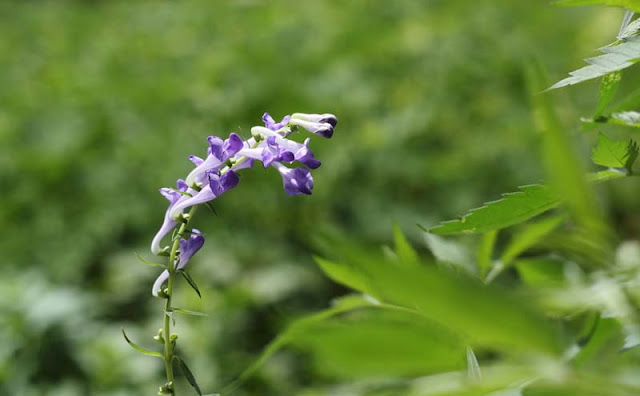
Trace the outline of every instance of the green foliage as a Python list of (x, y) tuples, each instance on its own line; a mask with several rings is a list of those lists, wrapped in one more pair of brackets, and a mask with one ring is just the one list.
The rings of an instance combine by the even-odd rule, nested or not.
[(141, 353), (148, 356), (157, 357), (163, 359), (163, 355), (159, 352), (151, 351), (140, 346), (135, 343), (129, 339), (124, 329), (121, 329), (123, 336), (125, 340), (132, 348)]
[(621, 7), (631, 10), (635, 11), (640, 12), (640, 1), (636, 0), (558, 0), (553, 3), (560, 6), (571, 6), (594, 5), (601, 5)]
[(623, 168), (630, 172), (638, 156), (639, 150), (637, 144), (632, 140), (626, 141), (614, 141), (610, 139), (603, 133), (599, 133), (598, 138), (598, 142), (592, 152), (591, 159), (595, 164), (607, 167), (616, 168)]
[(471, 210), (459, 220), (446, 221), (437, 226), (432, 227), (428, 231), (435, 234), (446, 235), (464, 233), (483, 233), (508, 227), (523, 222), (558, 206), (561, 201), (558, 196), (549, 186), (536, 184), (520, 187), (520, 191), (512, 193), (503, 194), (503, 199), (486, 203), (484, 206)]
[(614, 98), (622, 80), (622, 72), (618, 71), (616, 72), (610, 73), (603, 76), (599, 93), (599, 97), (597, 107), (594, 116), (596, 119), (601, 116), (604, 111)]
[(199, 396), (203, 395), (201, 390), (194, 376), (188, 366), (183, 359), (178, 356), (174, 356), (174, 359), (178, 361), (178, 365), (181, 371), (190, 384)]

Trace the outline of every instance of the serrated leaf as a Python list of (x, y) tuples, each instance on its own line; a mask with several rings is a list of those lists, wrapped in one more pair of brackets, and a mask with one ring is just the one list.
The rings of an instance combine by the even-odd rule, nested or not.
[(123, 329), (121, 329), (123, 335), (127, 343), (134, 349), (139, 352), (149, 356), (157, 357), (163, 359), (164, 359), (164, 357), (161, 353), (149, 350), (142, 347), (141, 347), (130, 340)]
[(201, 294), (197, 286), (197, 285), (191, 276), (187, 271), (183, 269), (180, 269), (176, 271), (181, 274), (183, 277), (197, 294), (201, 299)]
[(637, 145), (633, 140), (627, 141), (616, 141), (609, 139), (604, 133), (599, 133), (597, 145), (592, 152), (591, 159), (595, 164), (607, 167), (616, 168), (625, 168), (630, 171), (636, 159), (637, 159), (639, 150)]
[(165, 265), (160, 263), (156, 263), (145, 259), (139, 254), (136, 252), (134, 252), (135, 255), (139, 261), (143, 263), (152, 267), (156, 267), (165, 269), (168, 267)]
[(559, 6), (572, 6), (595, 5), (602, 5), (620, 7), (635, 11), (640, 11), (640, 0), (558, 0), (553, 3)]
[(570, 77), (564, 79), (549, 87), (548, 90), (555, 89), (583, 82), (592, 79), (605, 76), (605, 75), (622, 70), (640, 61), (640, 37), (632, 37), (620, 43), (615, 43), (600, 49), (605, 54), (593, 58), (589, 58), (585, 60), (589, 65), (577, 70), (570, 72)]
[(173, 312), (186, 315), (195, 316), (207, 316), (207, 314), (205, 313), (194, 311), (184, 309), (175, 307), (173, 307), (172, 309), (172, 313)]
[(197, 393), (199, 396), (203, 396), (203, 395), (199, 386), (193, 374), (187, 365), (184, 361), (184, 360), (177, 356), (173, 356), (178, 362), (178, 364), (182, 372), (187, 380), (191, 385)]
[(599, 95), (598, 104), (594, 116), (597, 119), (604, 111), (613, 99), (620, 85), (622, 78), (622, 71), (618, 71), (612, 73), (606, 74), (602, 79)]
[(430, 228), (428, 232), (440, 235), (448, 235), (462, 233), (482, 233), (511, 226), (525, 221), (558, 206), (560, 202), (558, 195), (547, 185), (537, 184), (519, 187), (521, 191), (503, 194), (503, 199), (486, 203), (484, 206), (471, 210), (459, 220), (446, 221), (437, 226)]
[(408, 265), (412, 266), (419, 265), (419, 258), (416, 252), (407, 239), (398, 225), (397, 224), (393, 226), (394, 245), (395, 249), (394, 250), (397, 256), (399, 263), (404, 265)]

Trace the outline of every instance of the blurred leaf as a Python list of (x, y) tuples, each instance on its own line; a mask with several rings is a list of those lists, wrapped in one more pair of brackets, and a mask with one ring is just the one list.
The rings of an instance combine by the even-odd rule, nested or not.
[(503, 265), (508, 266), (514, 259), (527, 250), (538, 243), (542, 239), (559, 226), (560, 226), (565, 219), (565, 217), (560, 215), (561, 216), (552, 216), (541, 221), (529, 224), (525, 227), (523, 231), (513, 236), (510, 242), (504, 250), (501, 257)]
[(124, 337), (127, 343), (134, 349), (143, 354), (164, 359), (164, 357), (161, 353), (148, 350), (144, 348), (139, 346), (130, 340), (123, 329), (121, 329)]
[(620, 112), (615, 112), (611, 114), (607, 115), (602, 115), (594, 119), (584, 119), (581, 121), (588, 123), (605, 123), (625, 126), (629, 127), (640, 128), (640, 113), (633, 111), (622, 111)]
[(231, 393), (255, 373), (271, 357), (294, 338), (296, 334), (305, 332), (307, 328), (317, 323), (339, 314), (364, 307), (376, 306), (377, 304), (368, 299), (354, 295), (350, 295), (334, 300), (333, 306), (328, 309), (293, 321), (290, 325), (265, 347), (257, 359), (234, 380), (228, 385), (224, 389), (221, 393), (224, 394)]
[(173, 307), (172, 309), (172, 313), (173, 312), (186, 315), (195, 316), (209, 316), (205, 313), (194, 311), (188, 310), (176, 307)]
[(622, 79), (622, 72), (620, 71), (607, 74), (602, 78), (597, 107), (593, 118), (597, 118), (603, 113), (606, 108), (612, 101), (619, 87), (620, 83)]
[(437, 226), (430, 228), (429, 232), (441, 235), (446, 235), (462, 233), (482, 233), (507, 227), (520, 223), (556, 207), (561, 203), (557, 195), (549, 186), (536, 184), (520, 187), (521, 191), (503, 194), (503, 199), (486, 203), (484, 206), (471, 210), (459, 220), (446, 221)]
[(550, 90), (572, 85), (596, 78), (604, 76), (611, 73), (619, 71), (635, 64), (640, 60), (640, 37), (632, 37), (620, 43), (615, 43), (599, 49), (606, 54), (584, 60), (590, 65), (569, 73), (571, 76), (560, 81), (548, 88)]
[(565, 281), (564, 272), (564, 264), (561, 260), (554, 258), (526, 258), (516, 260), (513, 265), (517, 270), (520, 277), (524, 283), (534, 288), (557, 287), (563, 286)]
[(601, 5), (621, 7), (631, 10), (640, 12), (640, 0), (558, 0), (553, 3), (559, 6), (571, 6), (594, 5)]
[(412, 266), (416, 266), (419, 265), (419, 258), (417, 253), (406, 238), (399, 226), (396, 223), (393, 227), (393, 231), (395, 251), (399, 260), (400, 264)]
[(430, 250), (438, 262), (444, 263), (458, 267), (470, 272), (475, 272), (471, 257), (465, 246), (458, 242), (446, 239), (437, 235), (425, 233), (425, 240)]
[(139, 261), (143, 263), (152, 267), (156, 267), (165, 269), (168, 267), (164, 264), (156, 263), (145, 259), (139, 254), (136, 252), (134, 253)]
[(477, 382), (481, 381), (482, 377), (481, 371), (476, 357), (471, 347), (467, 346), (466, 350), (467, 366), (467, 372), (468, 378), (472, 381)]
[(428, 373), (462, 368), (464, 345), (458, 337), (440, 326), (414, 313), (376, 308), (362, 311), (350, 318), (333, 318), (315, 323), (306, 327), (305, 331), (296, 332), (292, 340), (294, 344), (310, 349), (319, 370), (342, 378), (372, 377), (379, 376), (414, 376)]
[(611, 318), (599, 318), (596, 323), (586, 343), (572, 360), (573, 364), (579, 367), (584, 365), (590, 361), (602, 358), (603, 349), (609, 347), (610, 353), (617, 354), (623, 343), (622, 330), (618, 320)]
[(607, 167), (618, 168), (626, 168), (629, 172), (638, 156), (638, 146), (633, 140), (625, 141), (616, 141), (610, 140), (604, 133), (599, 133), (597, 146), (592, 151), (591, 159), (595, 164)]
[(353, 266), (347, 263), (338, 263), (318, 257), (314, 257), (314, 259), (326, 275), (333, 280), (338, 283), (364, 293), (370, 293), (371, 290), (363, 273)]
[(189, 368), (182, 358), (178, 357), (179, 356), (174, 356), (174, 357), (178, 362), (180, 368), (185, 377), (197, 393), (199, 396), (203, 396), (200, 388), (194, 376)]
[(482, 238), (480, 245), (477, 252), (476, 257), (478, 264), (480, 276), (483, 279), (493, 264), (492, 256), (498, 234), (498, 230), (494, 230), (485, 233)]
[(196, 283), (188, 272), (184, 269), (178, 269), (177, 272), (181, 274), (191, 287), (197, 294), (201, 299), (201, 294)]

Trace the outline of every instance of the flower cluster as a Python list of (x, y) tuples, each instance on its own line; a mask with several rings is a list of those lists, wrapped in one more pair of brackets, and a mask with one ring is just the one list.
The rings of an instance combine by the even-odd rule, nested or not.
[[(251, 138), (244, 140), (236, 133), (232, 133), (224, 140), (215, 136), (208, 136), (209, 145), (205, 159), (193, 155), (188, 158), (196, 166), (184, 180), (179, 178), (175, 189), (163, 188), (159, 192), (170, 202), (162, 226), (153, 239), (151, 246), (152, 253), (157, 255), (168, 254), (169, 247), (161, 247), (162, 241), (180, 222), (184, 222), (187, 218), (185, 210), (195, 205), (210, 202), (239, 184), (238, 170), (252, 167), (255, 161), (261, 162), (265, 168), (273, 167), (282, 175), (285, 192), (290, 195), (311, 194), (313, 187), (313, 179), (310, 171), (319, 167), (322, 163), (317, 160), (309, 147), (309, 137), (302, 143), (289, 139), (289, 135), (301, 128), (321, 137), (330, 138), (338, 120), (333, 114), (312, 114), (296, 113), (286, 116), (278, 123), (266, 112), (262, 118), (265, 126), (256, 126), (251, 129)], [(177, 258), (177, 269), (183, 268), (191, 257), (204, 243), (204, 237), (194, 229), (189, 239), (180, 241), (180, 252)], [(157, 279), (153, 288), (153, 294), (157, 296), (163, 283), (169, 277), (166, 270)], [(291, 167), (284, 165), (296, 163), (303, 165), (298, 167)]]

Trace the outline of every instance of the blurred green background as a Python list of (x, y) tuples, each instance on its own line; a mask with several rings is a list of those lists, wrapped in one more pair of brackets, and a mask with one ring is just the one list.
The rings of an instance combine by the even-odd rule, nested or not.
[[(544, 179), (525, 80), (524, 63), (538, 58), (556, 82), (615, 37), (623, 12), (612, 8), (559, 9), (540, 1), (485, 0), (379, 1), (188, 1), (5, 1), (0, 6), (0, 246), (3, 255), (0, 300), (0, 395), (113, 395), (154, 394), (164, 377), (162, 362), (137, 354), (122, 340), (121, 327), (138, 343), (149, 347), (162, 319), (162, 303), (151, 297), (151, 285), (159, 271), (136, 262), (135, 251), (149, 258), (148, 245), (162, 221), (167, 202), (156, 192), (189, 172), (188, 154), (205, 155), (207, 135), (237, 132), (246, 137), (266, 110), (277, 119), (292, 112), (333, 113), (340, 119), (333, 140), (313, 139), (312, 147), (323, 164), (314, 174), (316, 189), (311, 197), (286, 197), (278, 173), (258, 168), (243, 173), (240, 186), (215, 203), (217, 216), (202, 210), (196, 224), (209, 237), (203, 249), (190, 268), (204, 295), (201, 301), (182, 283), (176, 300), (181, 307), (208, 312), (208, 317), (178, 319), (179, 347), (205, 391), (217, 391), (239, 374), (290, 319), (325, 307), (344, 290), (324, 278), (313, 261), (316, 234), (345, 234), (374, 246), (390, 242), (392, 225), (397, 222), (419, 248), (425, 244), (415, 223), (429, 225), (455, 216), (518, 186)], [(288, 350), (278, 354), (235, 394), (240, 395), (288, 395), (333, 380), (315, 372), (302, 351)], [(623, 235), (638, 237), (638, 199), (627, 182), (610, 185), (601, 197)], [(596, 81), (555, 93), (565, 125), (580, 134), (578, 116), (591, 114), (596, 100)], [(582, 135), (585, 152), (595, 135)]]

